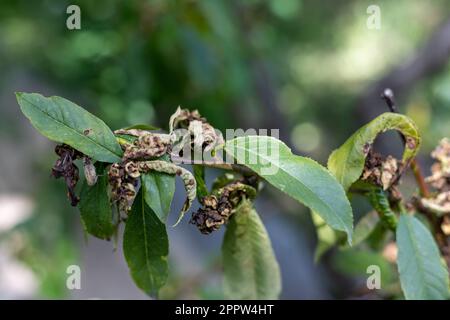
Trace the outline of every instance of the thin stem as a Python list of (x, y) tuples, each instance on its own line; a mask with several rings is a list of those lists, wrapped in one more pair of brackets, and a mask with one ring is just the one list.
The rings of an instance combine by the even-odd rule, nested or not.
[(197, 164), (200, 165), (207, 167), (226, 170), (234, 171), (240, 173), (244, 175), (253, 175), (258, 176), (258, 174), (252, 170), (242, 165), (236, 164), (231, 164), (222, 162), (214, 161), (206, 161), (202, 160), (201, 162), (197, 162), (181, 158), (182, 157), (177, 157), (172, 155), (171, 158), (174, 163), (184, 164), (191, 165)]
[(420, 167), (415, 158), (411, 163), (411, 168), (413, 172), (416, 181), (418, 185), (420, 194), (423, 198), (427, 198), (430, 197), (430, 193), (427, 186), (425, 182), (425, 180)]

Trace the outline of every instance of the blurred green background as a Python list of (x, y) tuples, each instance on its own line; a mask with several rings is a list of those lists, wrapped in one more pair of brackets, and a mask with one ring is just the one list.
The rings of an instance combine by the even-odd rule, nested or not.
[[(1, 0), (0, 5), (0, 298), (144, 298), (132, 284), (119, 252), (113, 252), (113, 244), (101, 244), (92, 239), (84, 240), (77, 214), (66, 201), (63, 183), (49, 178), (50, 169), (56, 157), (52, 152), (54, 145), (38, 135), (20, 113), (13, 91), (32, 91), (63, 96), (79, 104), (104, 120), (113, 129), (139, 123), (148, 123), (167, 129), (168, 118), (178, 105), (197, 110), (218, 128), (278, 128), (282, 139), (298, 153), (310, 156), (325, 164), (329, 153), (343, 142), (355, 129), (387, 109), (379, 98), (381, 86), (392, 86), (398, 95), (400, 110), (416, 120), (425, 138), (420, 160), (425, 166), (429, 163), (428, 154), (441, 138), (450, 135), (450, 68), (446, 60), (450, 54), (450, 0), (351, 1), (273, 0), (209, 0), (49, 1)], [(266, 190), (257, 204), (266, 223), (282, 268), (284, 289), (282, 298), (317, 298), (396, 297), (395, 280), (389, 292), (361, 293), (360, 289), (365, 283), (364, 261), (380, 261), (379, 254), (352, 252), (328, 254), (320, 264), (314, 264), (313, 256), (316, 237), (307, 209), (273, 190)], [(212, 236), (211, 243), (186, 222), (171, 231), (172, 279), (160, 295), (164, 298), (220, 298), (220, 233)], [(81, 291), (71, 292), (66, 289), (66, 266), (78, 263), (86, 273)], [(81, 7), (81, 30), (68, 30), (66, 9), (71, 3)], [(381, 30), (370, 29), (366, 26), (368, 5), (378, 5), (381, 11)], [(380, 143), (380, 147), (389, 150), (400, 145), (397, 137), (393, 136)], [(369, 210), (366, 203), (354, 202), (356, 217)], [(395, 270), (388, 263), (385, 269), (395, 278)]]

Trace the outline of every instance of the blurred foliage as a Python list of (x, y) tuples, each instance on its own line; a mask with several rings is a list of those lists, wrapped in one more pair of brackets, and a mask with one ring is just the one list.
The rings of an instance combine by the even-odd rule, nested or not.
[[(178, 105), (189, 108), (196, 108), (218, 128), (279, 127), (283, 136), (288, 137), (299, 152), (309, 154), (324, 163), (330, 152), (361, 125), (355, 117), (356, 97), (370, 84), (414, 52), (449, 14), (450, 8), (446, 0), (423, 1), (419, 0), (377, 1), (382, 13), (382, 29), (374, 31), (366, 28), (366, 8), (374, 1), (338, 0), (324, 3), (311, 0), (210, 0), (148, 0), (50, 1), (3, 0), (0, 4), (0, 89), (16, 74), (34, 75), (49, 87), (48, 93), (63, 96), (78, 103), (103, 119), (114, 129), (141, 122), (164, 127), (169, 116)], [(45, 296), (60, 296), (64, 290), (57, 267), (76, 257), (75, 249), (70, 244), (74, 216), (61, 195), (60, 184), (48, 178), (46, 174), (54, 158), (38, 159), (36, 165), (43, 172), (32, 182), (35, 187), (36, 213), (30, 221), (20, 227), (28, 244), (22, 252), (22, 256), (44, 280), (42, 288)], [(424, 152), (429, 152), (441, 137), (450, 135), (450, 65), (436, 76), (423, 80), (401, 109), (416, 121), (424, 134)], [(66, 27), (66, 7), (75, 3), (81, 7), (81, 30), (70, 31)], [(0, 131), (19, 131), (6, 118), (0, 117)], [(267, 108), (267, 92), (272, 92), (279, 115)], [(380, 101), (380, 113), (385, 111)]]

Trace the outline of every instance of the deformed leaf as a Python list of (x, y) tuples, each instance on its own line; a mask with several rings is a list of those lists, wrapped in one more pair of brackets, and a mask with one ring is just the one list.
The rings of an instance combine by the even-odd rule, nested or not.
[(358, 180), (363, 170), (366, 157), (376, 137), (383, 132), (390, 130), (396, 130), (403, 134), (406, 140), (406, 143), (403, 155), (403, 161), (406, 162), (413, 158), (417, 152), (421, 142), (420, 136), (417, 128), (414, 122), (406, 116), (400, 114), (390, 113), (384, 113), (358, 130), (340, 147), (331, 154), (328, 161), (328, 168), (334, 175), (344, 188), (347, 191), (354, 182)]
[(346, 232), (348, 240), (351, 243), (353, 218), (351, 207), (343, 188), (327, 169), (311, 159), (292, 154), (291, 150), (282, 142), (272, 137), (262, 136), (248, 136), (236, 138), (227, 142), (225, 146), (226, 152), (235, 158), (237, 162), (248, 167), (264, 178), (274, 186), (307, 206), (322, 217), (332, 228)]
[(165, 226), (146, 203), (143, 195), (145, 191), (140, 190), (134, 202), (125, 227), (123, 243), (124, 254), (132, 277), (137, 286), (150, 295), (154, 294), (165, 284), (168, 274), (168, 265), (167, 261), (168, 251), (168, 238)]
[(87, 182), (84, 181), (81, 189), (79, 209), (80, 211), (82, 221), (86, 232), (100, 239), (110, 239), (114, 233), (116, 227), (113, 221), (113, 215), (107, 191), (108, 187), (108, 180), (107, 175), (104, 174), (105, 168), (101, 168), (96, 164), (97, 171), (99, 175), (97, 182), (93, 186), (89, 186)]
[(96, 160), (104, 162), (118, 162), (121, 160), (122, 150), (113, 133), (104, 122), (79, 106), (68, 100), (60, 97), (54, 96), (48, 98), (36, 93), (27, 93), (17, 92), (16, 97), (22, 111), (36, 129), (42, 134), (51, 140), (66, 144)]
[(231, 172), (226, 172), (215, 179), (212, 185), (212, 191), (210, 192), (214, 193), (218, 191), (218, 190), (235, 181), (239, 179), (239, 178), (235, 173), (230, 171)]
[(412, 215), (402, 214), (399, 220), (396, 233), (398, 252), (397, 262), (401, 285), (403, 291), (406, 299), (421, 300), (447, 299), (450, 297), (449, 290), (449, 276), (448, 271), (440, 257), (439, 250), (429, 230), (417, 219)]
[(395, 214), (392, 210), (390, 206), (389, 200), (386, 194), (381, 188), (373, 187), (367, 194), (369, 201), (380, 217), (385, 226), (394, 231), (396, 228), (397, 222), (397, 218)]
[(224, 289), (226, 298), (231, 299), (277, 299), (281, 290), (281, 279), (279, 267), (271, 245), (269, 237), (265, 228), (250, 201), (244, 200), (237, 209), (227, 226), (224, 238), (222, 250), (224, 270)]

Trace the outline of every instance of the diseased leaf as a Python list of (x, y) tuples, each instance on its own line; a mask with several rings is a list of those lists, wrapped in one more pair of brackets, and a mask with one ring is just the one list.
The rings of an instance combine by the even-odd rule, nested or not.
[(122, 150), (114, 135), (105, 123), (81, 107), (61, 97), (53, 96), (48, 98), (36, 93), (25, 93), (17, 92), (16, 97), (22, 111), (36, 129), (42, 134), (51, 140), (68, 145), (96, 160), (104, 162), (118, 162), (121, 160)]
[(215, 193), (220, 189), (233, 182), (239, 179), (239, 177), (233, 172), (225, 172), (225, 173), (217, 177), (213, 183), (211, 193)]
[(141, 188), (134, 202), (125, 227), (123, 243), (124, 254), (132, 277), (138, 287), (150, 295), (154, 294), (165, 284), (168, 274), (168, 265), (167, 261), (168, 251), (168, 238), (165, 226), (146, 203), (143, 195), (146, 191)]
[(402, 213), (398, 224), (396, 234), (398, 249), (398, 255), (397, 262), (401, 285), (403, 291), (406, 299), (420, 300), (449, 299), (449, 274), (441, 259), (439, 250), (429, 230), (417, 219), (413, 216)]
[(149, 172), (141, 175), (141, 179), (142, 183), (145, 187), (145, 201), (163, 223), (165, 223), (170, 212), (171, 203), (174, 195), (175, 189), (175, 176), (169, 174), (153, 171)]
[(406, 144), (403, 155), (403, 161), (406, 162), (415, 156), (419, 148), (421, 141), (418, 130), (414, 122), (409, 118), (401, 114), (389, 113), (384, 113), (358, 130), (340, 147), (331, 154), (328, 161), (328, 168), (334, 175), (344, 188), (347, 191), (354, 182), (358, 180), (362, 173), (366, 157), (376, 137), (383, 132), (390, 130), (398, 130), (406, 137)]
[(281, 290), (281, 279), (279, 267), (270, 242), (267, 232), (258, 215), (252, 206), (251, 202), (244, 199), (228, 223), (224, 238), (222, 249), (224, 272), (224, 285), (225, 297), (229, 299), (277, 299)]
[(237, 162), (250, 168), (264, 178), (274, 186), (310, 208), (322, 217), (332, 228), (346, 232), (349, 242), (351, 242), (352, 232), (352, 210), (343, 188), (332, 175), (329, 171), (313, 160), (292, 154), (291, 150), (282, 142), (272, 137), (260, 136), (249, 136), (247, 137), (240, 137), (227, 142), (225, 146), (226, 152), (235, 158)]
[(79, 209), (80, 211), (82, 221), (86, 232), (100, 239), (110, 239), (113, 234), (114, 234), (116, 227), (113, 221), (113, 214), (108, 195), (108, 178), (105, 172), (105, 166), (96, 163), (97, 172), (99, 175), (96, 185), (90, 186), (84, 181), (81, 189)]
[(197, 198), (201, 203), (201, 201), (204, 197), (208, 195), (208, 190), (205, 183), (205, 173), (204, 166), (198, 165), (193, 165), (193, 172), (195, 179), (197, 183)]

